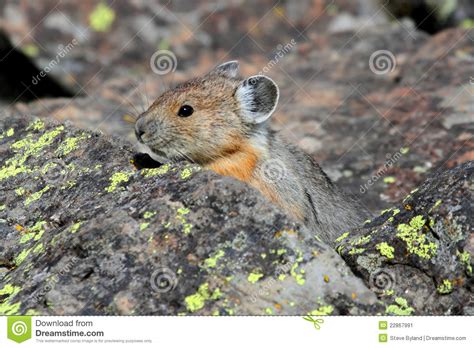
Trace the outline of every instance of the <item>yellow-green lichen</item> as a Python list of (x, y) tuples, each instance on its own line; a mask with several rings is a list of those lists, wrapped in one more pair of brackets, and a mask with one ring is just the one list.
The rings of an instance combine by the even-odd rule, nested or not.
[(346, 246), (344, 245), (341, 245), (337, 246), (335, 250), (336, 250), (337, 253), (341, 255)]
[(40, 169), (41, 174), (45, 175), (51, 170), (57, 167), (58, 165), (57, 163), (53, 162), (48, 162)]
[(39, 47), (31, 43), (28, 43), (21, 46), (21, 51), (26, 55), (29, 57), (36, 57), (39, 55), (40, 51)]
[(83, 222), (81, 221), (74, 223), (70, 228), (70, 233), (76, 233), (79, 229)]
[(42, 314), (37, 310), (33, 309), (32, 309), (28, 309), (25, 313), (24, 315), (29, 316), (38, 316)]
[(347, 253), (350, 255), (357, 255), (363, 253), (365, 250), (365, 248), (354, 248), (354, 247)]
[(25, 200), (24, 205), (27, 206), (33, 202), (40, 199), (44, 193), (48, 191), (50, 189), (49, 185), (46, 185), (44, 188), (39, 191), (35, 192), (28, 196)]
[(215, 255), (204, 260), (205, 267), (209, 268), (213, 268), (216, 267), (218, 260), (224, 256), (225, 254), (226, 253), (222, 250), (219, 250)]
[(66, 156), (77, 148), (79, 142), (89, 137), (91, 137), (85, 134), (82, 135), (77, 137), (73, 137), (67, 138), (60, 144), (56, 150), (56, 154), (63, 156)]
[(68, 180), (63, 186), (62, 184), (60, 188), (61, 190), (68, 189), (69, 189), (73, 187), (77, 184), (77, 182), (73, 180)]
[(380, 254), (388, 259), (393, 259), (394, 257), (394, 247), (390, 246), (388, 243), (384, 242), (383, 242), (376, 245), (376, 249), (379, 250)]
[(0, 297), (3, 298), (0, 304), (0, 315), (13, 315), (18, 313), (21, 303), (19, 302), (12, 304), (10, 303), (13, 298), (19, 293), (21, 289), (19, 286), (15, 286), (10, 284), (6, 284), (0, 291)]
[(34, 253), (40, 253), (44, 251), (44, 247), (43, 243), (40, 243), (36, 245), (33, 250)]
[(393, 215), (394, 216), (400, 213), (400, 209), (396, 208), (395, 210), (394, 208)]
[(169, 164), (165, 164), (157, 168), (145, 168), (140, 171), (141, 175), (145, 177), (146, 178), (158, 175), (162, 175), (168, 172), (170, 168), (170, 166)]
[(44, 233), (45, 231), (44, 226), (46, 223), (46, 221), (40, 221), (36, 223), (31, 227), (26, 229), (28, 231), (22, 235), (20, 239), (20, 243), (25, 243), (33, 239), (36, 241), (40, 239)]
[(265, 275), (261, 273), (250, 273), (247, 278), (248, 281), (253, 284), (255, 283)]
[(192, 174), (192, 169), (190, 168), (185, 168), (181, 171), (180, 175), (181, 179), (185, 180), (185, 179), (189, 178)]
[(24, 249), (19, 255), (15, 257), (14, 262), (17, 266), (21, 264), (26, 258), (29, 254), (31, 252), (32, 248), (28, 248), (30, 249)]
[(434, 205), (430, 208), (429, 212), (430, 212), (440, 206), (442, 202), (443, 201), (439, 199), (439, 200), (436, 201)]
[(187, 310), (191, 312), (195, 312), (201, 309), (205, 306), (206, 301), (211, 300), (216, 300), (222, 297), (222, 293), (219, 288), (215, 289), (211, 294), (208, 283), (203, 283), (205, 284), (200, 285), (196, 293), (188, 296), (184, 299)]
[(151, 224), (148, 222), (143, 222), (145, 223), (141, 223), (139, 226), (140, 231), (142, 231), (146, 229)]
[[(152, 218), (155, 214), (156, 216), (156, 212), (155, 212), (148, 211), (143, 214), (143, 218), (148, 219)], [(142, 231), (149, 227), (150, 223), (151, 222), (144, 222), (139, 225), (140, 232), (141, 231)]]
[(0, 204), (0, 211), (1, 211), (5, 210), (6, 206), (5, 204)]
[(52, 130), (44, 133), (38, 139), (34, 139), (31, 133), (24, 138), (12, 144), (11, 148), (16, 154), (16, 155), (6, 160), (4, 166), (0, 170), (0, 181), (18, 175), (18, 174), (31, 172), (31, 169), (27, 168), (25, 165), (26, 160), (31, 156), (38, 156), (43, 148), (50, 145), (60, 133), (64, 130), (64, 126), (59, 126)]
[(20, 196), (24, 195), (26, 191), (23, 187), (18, 187), (20, 188), (15, 189), (15, 193), (19, 196)]
[(26, 130), (30, 130), (39, 131), (43, 129), (44, 129), (45, 124), (44, 123), (41, 119), (38, 119), (30, 123), (26, 129)]
[(184, 216), (190, 213), (190, 210), (187, 208), (178, 208), (176, 218), (182, 225), (184, 234), (186, 235), (190, 233), (193, 226), (192, 224), (188, 223), (186, 217)]
[(474, 29), (474, 19), (469, 18), (462, 20), (462, 21), (460, 25), (461, 28), (470, 30), (473, 29)]
[(64, 130), (64, 126), (59, 126), (54, 129), (43, 134), (36, 140), (32, 139), (32, 135), (30, 134), (27, 135), (25, 139), (19, 140), (11, 145), (11, 148), (17, 150), (22, 149), (25, 151), (25, 155), (36, 155), (46, 146), (50, 145), (59, 134)]
[(384, 183), (389, 184), (395, 183), (396, 181), (395, 177), (391, 176), (387, 176), (389, 177), (386, 177), (383, 179)]
[[(338, 243), (342, 241), (348, 237), (349, 236), (349, 232), (346, 232), (344, 233), (336, 239), (335, 240), (336, 243)], [(369, 221), (370, 223), (370, 220)]]
[(368, 236), (364, 236), (360, 237), (356, 240), (350, 243), (350, 245), (357, 246), (363, 245), (369, 243), (371, 239), (370, 235), (366, 235)]
[(407, 154), (409, 151), (409, 147), (403, 147), (401, 148), (400, 149), (400, 153), (403, 154)]
[(0, 288), (0, 296), (8, 295), (8, 297), (12, 297), (16, 295), (22, 289), (18, 286), (14, 286), (10, 284), (6, 284), (1, 290)]
[(11, 304), (8, 302), (2, 302), (4, 303), (0, 304), (0, 315), (13, 315), (18, 314), (18, 313), (20, 309), (21, 303), (19, 302), (12, 304)]
[(333, 310), (334, 312), (334, 307), (331, 305), (327, 305), (325, 306), (321, 306), (318, 308), (308, 313), (308, 315), (315, 316), (323, 316), (332, 314)]
[(462, 263), (466, 266), (467, 273), (470, 275), (471, 275), (473, 270), (472, 271), (471, 259), (471, 255), (467, 251), (463, 252), (461, 252), (457, 251), (457, 255)]
[(437, 292), (441, 294), (447, 294), (452, 292), (453, 288), (452, 283), (450, 280), (444, 279), (442, 283), (437, 287)]
[(133, 174), (130, 172), (118, 172), (113, 174), (109, 180), (110, 181), (110, 185), (105, 189), (107, 192), (114, 192), (120, 184), (128, 182), (130, 177)]
[(92, 29), (98, 32), (105, 32), (109, 31), (111, 26), (114, 21), (116, 16), (115, 11), (104, 3), (100, 2), (95, 8), (92, 12), (89, 17), (89, 23)]
[(404, 316), (410, 315), (415, 311), (413, 307), (408, 306), (407, 300), (403, 298), (399, 297), (398, 296), (395, 300), (395, 304), (389, 305), (386, 309), (386, 314), (391, 314), (395, 315)]
[(412, 218), (409, 224), (400, 224), (397, 228), (397, 237), (406, 242), (407, 250), (411, 253), (415, 254), (422, 258), (427, 259), (431, 259), (435, 254), (436, 256), (437, 246), (435, 243), (426, 241), (426, 235), (421, 231), (427, 221), (420, 215), (419, 215)]
[(8, 130), (1, 133), (0, 134), (0, 140), (4, 138), (5, 136), (10, 137), (14, 135), (14, 130), (15, 129), (12, 128), (8, 129)]
[(298, 273), (297, 268), (299, 267), (299, 263), (303, 261), (302, 251), (297, 251), (297, 257), (295, 262), (292, 266), (290, 270), (290, 272), (291, 276), (295, 279), (296, 283), (300, 285), (304, 285), (305, 281), (303, 274), (304, 274), (304, 270), (302, 268)]
[(268, 315), (273, 315), (273, 309), (271, 307), (267, 307), (266, 309), (265, 307), (264, 313)]
[(149, 219), (155, 215), (156, 215), (156, 212), (154, 212), (148, 211), (144, 213), (143, 216), (145, 219)]

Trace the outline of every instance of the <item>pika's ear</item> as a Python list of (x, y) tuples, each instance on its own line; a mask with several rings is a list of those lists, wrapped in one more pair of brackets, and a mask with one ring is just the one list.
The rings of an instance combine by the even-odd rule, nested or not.
[(255, 75), (243, 81), (237, 88), (235, 96), (240, 105), (241, 110), (241, 114), (245, 121), (257, 124), (266, 121), (273, 113), (277, 105), (279, 97), (279, 89), (275, 82), (271, 79), (262, 75)]
[(238, 76), (239, 72), (239, 62), (237, 61), (229, 61), (220, 65), (219, 65), (209, 72), (208, 75), (216, 74), (224, 77), (231, 78), (235, 78)]

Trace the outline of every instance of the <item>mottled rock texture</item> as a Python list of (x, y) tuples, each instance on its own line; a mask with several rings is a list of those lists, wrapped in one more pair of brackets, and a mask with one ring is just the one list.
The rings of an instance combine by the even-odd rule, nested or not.
[(337, 249), (356, 274), (362, 277), (372, 289), (388, 299), (404, 298), (412, 309), (392, 307), (393, 313), (424, 312), (435, 315), (448, 314), (474, 314), (473, 280), (474, 222), (473, 192), (474, 188), (474, 162), (470, 161), (451, 170), (434, 173), (418, 188), (414, 190), (396, 207), (382, 211), (379, 217), (367, 222), (362, 228), (344, 234)]

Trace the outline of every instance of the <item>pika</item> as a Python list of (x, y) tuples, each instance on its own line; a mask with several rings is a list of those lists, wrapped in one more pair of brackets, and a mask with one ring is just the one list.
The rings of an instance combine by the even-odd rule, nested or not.
[(234, 177), (254, 187), (270, 200), (305, 225), (312, 235), (334, 247), (336, 238), (349, 229), (360, 225), (368, 217), (368, 212), (358, 201), (342, 192), (311, 157), (295, 146), (286, 142), (274, 131), (270, 129), (267, 122), (276, 108), (279, 97), (279, 88), (273, 80), (263, 75), (256, 75), (243, 80), (239, 76), (239, 65), (237, 61), (231, 61), (216, 67), (204, 76), (187, 81), (159, 96), (149, 108), (136, 120), (135, 131), (138, 142), (146, 145), (154, 154), (172, 161), (185, 159), (196, 163), (221, 175)]

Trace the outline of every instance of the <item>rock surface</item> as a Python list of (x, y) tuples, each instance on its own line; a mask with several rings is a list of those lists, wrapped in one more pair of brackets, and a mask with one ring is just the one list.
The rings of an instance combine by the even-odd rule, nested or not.
[[(399, 288), (380, 294), (367, 279), (366, 274), (347, 246), (339, 250), (358, 276), (353, 273), (337, 253), (311, 238), (304, 239), (297, 224), (286, 217), (251, 188), (230, 178), (222, 177), (185, 163), (138, 170), (130, 163), (133, 156), (129, 145), (118, 139), (60, 124), (20, 117), (0, 120), (0, 187), (0, 235), (3, 242), (0, 248), (0, 314), (211, 314), (220, 315), (269, 314), (317, 315), (332, 314), (406, 314), (413, 305), (416, 314), (464, 314), (461, 304), (472, 294), (472, 266), (469, 258), (472, 248), (472, 163), (435, 177), (424, 185), (407, 202), (413, 209), (395, 215), (401, 221), (409, 221), (433, 206), (431, 216), (438, 232), (436, 262), (421, 261), (412, 255), (398, 269), (388, 270), (406, 278), (402, 285), (415, 293), (419, 284), (433, 278), (442, 295), (433, 290), (433, 298), (425, 303), (412, 304), (412, 298)], [(361, 244), (366, 249), (382, 240), (396, 247), (394, 260), (404, 259), (404, 243), (395, 244), (390, 234), (374, 230), (391, 212), (387, 212), (368, 225), (375, 239)], [(456, 227), (453, 236), (445, 235), (448, 227)], [(454, 284), (449, 290), (445, 278)], [(437, 266), (443, 262), (447, 268), (443, 270)], [(350, 234), (367, 233), (365, 229)], [(441, 298), (443, 305), (435, 306)], [(454, 219), (445, 221), (449, 214)]]
[(393, 208), (383, 211), (380, 216), (367, 223), (361, 228), (344, 234), (337, 249), (356, 274), (360, 275), (369, 286), (383, 297), (396, 300), (392, 310), (394, 314), (420, 313), (420, 309), (432, 315), (453, 314), (474, 314), (474, 279), (473, 275), (474, 233), (474, 160), (444, 172), (438, 172), (429, 177), (421, 186), (404, 199), (402, 203)]

